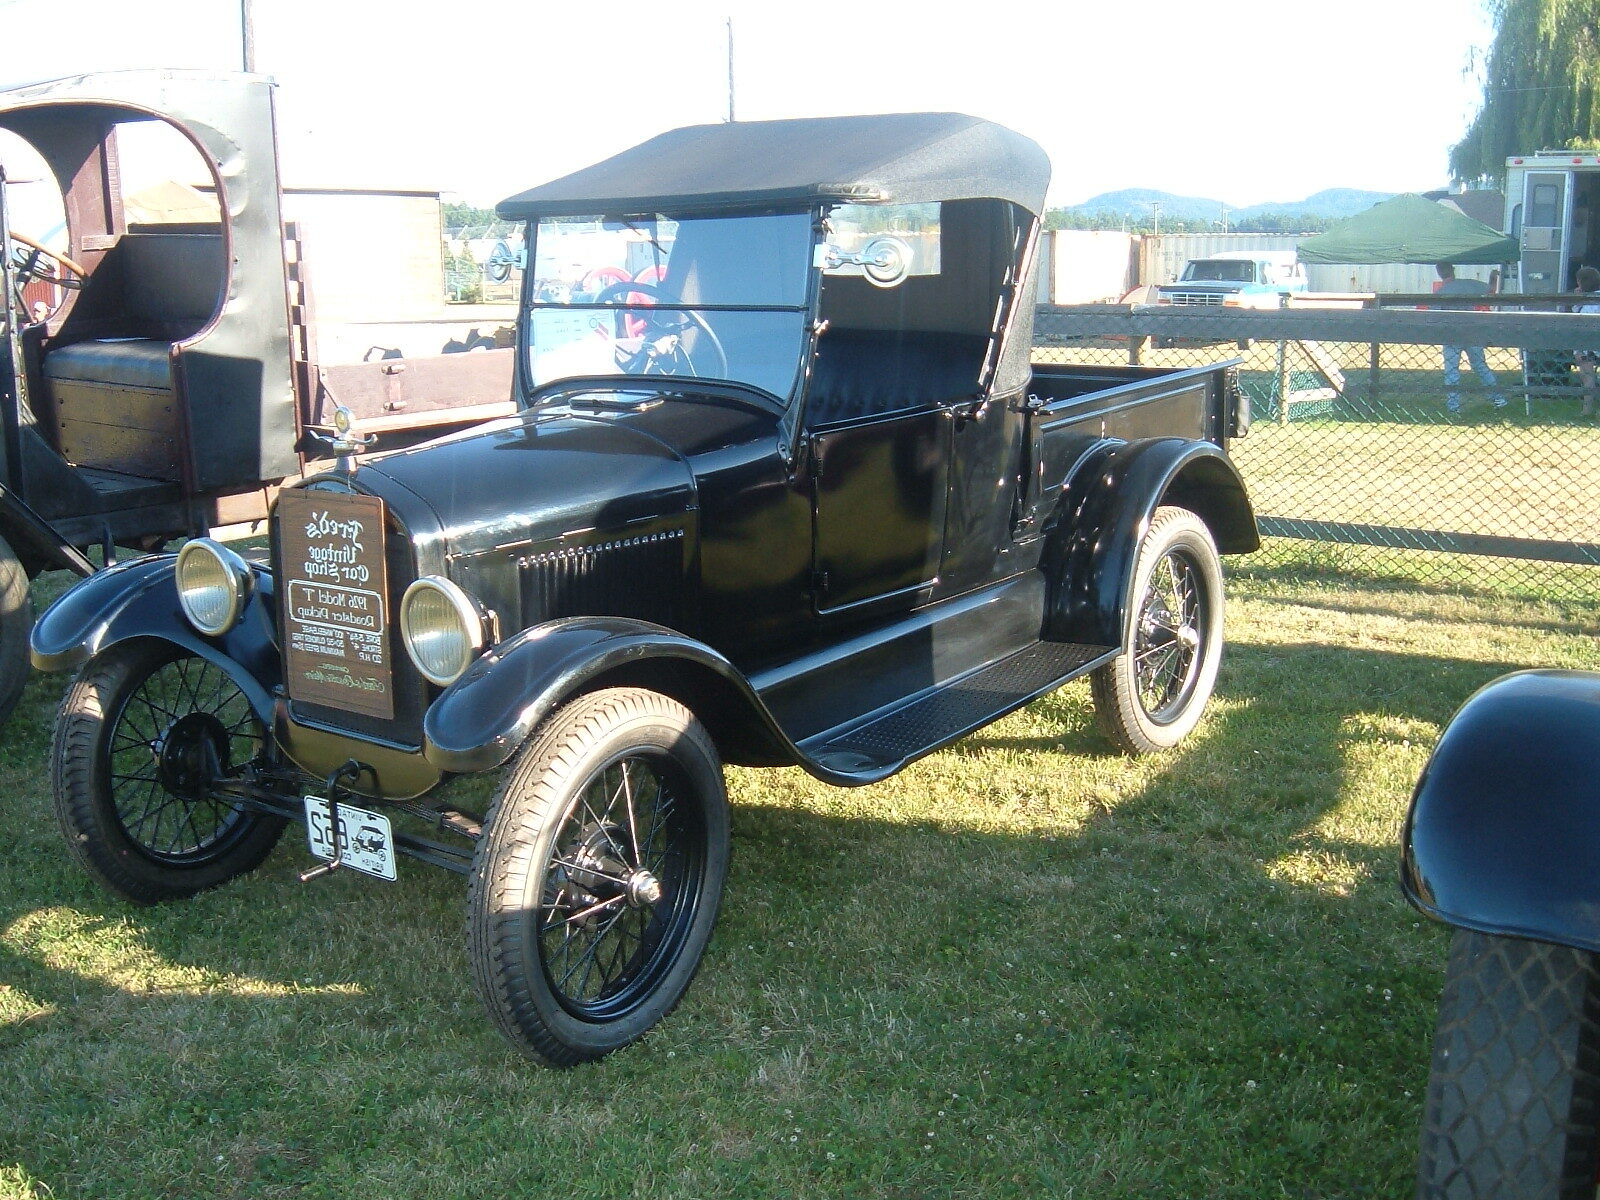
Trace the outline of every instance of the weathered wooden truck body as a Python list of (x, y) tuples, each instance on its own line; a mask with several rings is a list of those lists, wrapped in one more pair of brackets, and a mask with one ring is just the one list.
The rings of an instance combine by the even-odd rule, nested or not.
[[(462, 424), (435, 404), (408, 404), (402, 390), (409, 380), (439, 373), (427, 362), (320, 365), (313, 358), (303, 265), (282, 221), (271, 80), (239, 74), (143, 70), (86, 75), (0, 92), (0, 152), (26, 159), (42, 177), (8, 186), (0, 166), (0, 228), (13, 231), (7, 193), (22, 201), (47, 188), (64, 225), (66, 248), (55, 255), (25, 232), (10, 235), (3, 255), (5, 336), (0, 339), (0, 720), (10, 710), (25, 677), (28, 622), (26, 579), (55, 566), (88, 573), (87, 546), (149, 549), (220, 526), (264, 519), (277, 484), (328, 454), (311, 434), (326, 426), (334, 397), (368, 398), (362, 416), (391, 438)], [(139, 139), (158, 126), (182, 153), (172, 170), (201, 172), (212, 220), (140, 220), (124, 191), (123, 142)], [(496, 396), (509, 412), (510, 350), (451, 357), (452, 399), (465, 406)]]

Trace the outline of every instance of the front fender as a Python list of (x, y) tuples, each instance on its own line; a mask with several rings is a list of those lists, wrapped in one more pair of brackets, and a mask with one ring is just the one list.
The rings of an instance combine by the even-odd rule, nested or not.
[(165, 554), (142, 558), (97, 572), (65, 592), (36, 621), (29, 641), (33, 665), (41, 671), (73, 671), (96, 654), (120, 642), (149, 636), (177, 644), (217, 664), (237, 682), (264, 721), (272, 719), (272, 690), (282, 682), (273, 618), (275, 590), (271, 573), (252, 565), (255, 586), (236, 626), (218, 638), (199, 635), (181, 612), (174, 576), (177, 555)]
[(1137, 557), (1145, 533), (1161, 504), (1178, 505), (1195, 512), (1209, 527), (1221, 553), (1253, 552), (1260, 544), (1254, 516), (1242, 479), (1224, 452), (1211, 442), (1172, 437), (1131, 442), (1109, 442), (1079, 463), (1068, 480), (1048, 527), (1044, 563), (1052, 591), (1047, 608), (1045, 636), (1051, 640), (1116, 647), (1122, 643)]
[(740, 761), (776, 763), (799, 761), (799, 753), (777, 726), (741, 672), (712, 648), (665, 627), (622, 617), (576, 617), (533, 626), (484, 654), (430, 706), (424, 720), (424, 754), (431, 763), (452, 774), (492, 770), (510, 758), (545, 717), (564, 701), (604, 677), (675, 693), (717, 734), (738, 731), (733, 737), (718, 737), (719, 746), (729, 742), (747, 749)]
[(1448, 724), (1415, 790), (1403, 831), (1401, 885), (1408, 900), (1428, 915), (1449, 924), (1486, 933), (1532, 938), (1600, 952), (1600, 673), (1569, 671), (1524, 671), (1501, 677), (1476, 692)]

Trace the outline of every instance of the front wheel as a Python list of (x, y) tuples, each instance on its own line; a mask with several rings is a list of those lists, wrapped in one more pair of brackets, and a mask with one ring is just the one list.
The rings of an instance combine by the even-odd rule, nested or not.
[(1535, 1200), (1594, 1199), (1600, 1150), (1600, 959), (1593, 953), (1556, 945), (1457, 929), (1454, 934), (1439, 1011), (1422, 1129), (1417, 1200), (1475, 1200), (1512, 1196)]
[(1091, 680), (1097, 718), (1107, 736), (1129, 754), (1147, 754), (1176, 746), (1198, 724), (1212, 692), (1222, 652), (1224, 602), (1220, 559), (1210, 532), (1198, 516), (1188, 510), (1171, 506), (1159, 508), (1143, 539), (1134, 571), (1134, 585), (1123, 638), (1124, 654), (1094, 672)]
[(52, 743), (52, 778), (57, 818), (72, 851), (89, 873), (113, 892), (140, 905), (186, 897), (255, 868), (270, 852), (283, 832), (283, 818), (253, 812), (215, 787), (260, 755), (264, 736), (261, 722), (243, 692), (219, 666), (168, 642), (146, 640), (118, 643), (88, 661), (63, 698)]
[(590, 1061), (638, 1040), (677, 1005), (696, 972), (717, 916), (728, 861), (729, 819), (720, 762), (707, 732), (685, 707), (666, 697), (638, 689), (610, 689), (577, 698), (553, 715), (518, 758), (491, 807), (473, 863), (468, 892), (468, 943), (476, 988), (497, 1027), (524, 1053), (557, 1068)]

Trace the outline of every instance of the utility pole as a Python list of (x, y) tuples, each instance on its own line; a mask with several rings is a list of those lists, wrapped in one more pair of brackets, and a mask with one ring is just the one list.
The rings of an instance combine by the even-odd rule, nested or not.
[(1154, 236), (1160, 236), (1160, 202), (1156, 201), (1152, 201), (1153, 218), (1154, 226)]
[(1229, 210), (1226, 205), (1222, 205), (1220, 212), (1220, 218), (1221, 232), (1226, 235), (1228, 231), (1228, 226)]
[(242, 49), (242, 70), (252, 74), (255, 70), (255, 53), (252, 6), (252, 0), (240, 0), (241, 37)]
[(731, 15), (726, 18), (727, 42), (727, 76), (728, 110), (727, 120), (730, 124), (735, 121), (734, 47), (733, 21)]

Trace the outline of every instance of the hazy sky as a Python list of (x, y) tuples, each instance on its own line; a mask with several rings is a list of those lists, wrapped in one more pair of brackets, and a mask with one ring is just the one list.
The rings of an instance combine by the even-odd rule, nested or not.
[[(999, 121), (1040, 141), (1054, 162), (1051, 203), (1067, 205), (1115, 188), (1148, 187), (1240, 204), (1298, 199), (1328, 186), (1417, 191), (1446, 183), (1447, 152), (1475, 112), (1480, 91), (1474, 68), (1491, 34), (1481, 0), (1154, 0), (950, 5), (869, 0), (822, 6), (789, 3), (553, 4), (520, 0), (455, 5), (345, 0), (253, 0), (258, 70), (277, 78), (280, 142), (286, 183), (307, 186), (422, 187), (485, 205), (678, 125), (722, 120), (727, 112), (726, 17), (733, 15), (737, 116), (744, 119), (910, 110), (958, 110)], [(166, 0), (147, 6), (120, 0), (0, 0), (0, 85), (103, 69), (163, 67), (239, 67), (239, 0)]]

